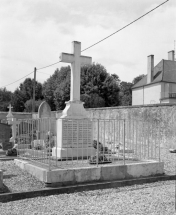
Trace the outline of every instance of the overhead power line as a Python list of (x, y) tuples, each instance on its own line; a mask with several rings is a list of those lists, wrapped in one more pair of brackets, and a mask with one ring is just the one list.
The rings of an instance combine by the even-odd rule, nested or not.
[(41, 73), (46, 75), (50, 75), (50, 74), (42, 72), (37, 71), (39, 72), (37, 73)]
[[(166, 1), (160, 4), (146, 13), (141, 16), (128, 24), (118, 30), (106, 37), (97, 42), (86, 48), (80, 51), (83, 52), (87, 50), (100, 43), (109, 38), (115, 34), (121, 31), (131, 25), (147, 15), (155, 10), (170, 0), (166, 0)], [(40, 70), (44, 69), (57, 64), (61, 62), (62, 61), (58, 61), (58, 62), (42, 67), (38, 69), (37, 70), (37, 71)], [(24, 78), (33, 73), (33, 72), (29, 74), (14, 82), (7, 85), (1, 87), (5, 87), (15, 83)]]
[[(102, 42), (115, 34), (126, 28), (139, 20), (155, 10), (170, 0), (166, 0), (166, 1), (160, 4), (146, 13), (136, 19), (123, 27), (113, 33), (97, 42), (90, 46), (82, 50), (81, 51), (81, 52), (85, 51), (98, 44)], [(48, 67), (52, 66), (60, 62), (62, 61), (60, 61), (55, 63), (54, 63), (50, 65), (37, 69), (37, 70), (44, 69)]]
[(30, 73), (27, 75), (9, 84), (1, 87), (2, 88), (6, 87), (15, 83), (23, 79), (33, 73), (32, 71), (31, 73)]
[(143, 15), (131, 22), (118, 30), (106, 37), (90, 46), (86, 48), (81, 51), (82, 52), (89, 49), (90, 48), (102, 42), (115, 34), (119, 32), (127, 27), (131, 25), (142, 18), (158, 8), (164, 4), (170, 0), (168, 0), (164, 2), (152, 9)]
[(45, 69), (46, 68), (52, 66), (61, 62), (62, 61), (58, 61), (58, 62), (45, 66), (38, 69), (37, 70)]

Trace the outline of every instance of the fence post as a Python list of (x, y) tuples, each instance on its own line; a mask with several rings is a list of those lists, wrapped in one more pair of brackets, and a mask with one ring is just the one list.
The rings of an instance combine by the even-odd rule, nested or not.
[(47, 130), (49, 130), (48, 134), (49, 142), (49, 172), (51, 169), (51, 163), (50, 159), (51, 147), (51, 121), (50, 120), (52, 119), (48, 118), (49, 122), (49, 129)]
[(97, 155), (96, 160), (97, 166), (98, 168), (99, 154), (99, 119), (97, 119)]
[(123, 152), (123, 156), (124, 166), (125, 164), (125, 134), (126, 136), (125, 131), (126, 127), (125, 122), (125, 118), (124, 120), (124, 138), (123, 143), (124, 141)]

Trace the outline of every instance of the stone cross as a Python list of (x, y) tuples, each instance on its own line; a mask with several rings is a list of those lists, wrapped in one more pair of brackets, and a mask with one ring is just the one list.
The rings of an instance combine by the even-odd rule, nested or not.
[(76, 41), (74, 41), (72, 42), (73, 50), (73, 54), (63, 53), (61, 53), (60, 58), (61, 62), (70, 63), (71, 63), (71, 80), (70, 97), (70, 101), (80, 101), (80, 73), (81, 65), (91, 64), (92, 62), (92, 58), (90, 57), (85, 56), (81, 56), (81, 43)]
[(13, 108), (11, 105), (11, 104), (6, 108), (8, 108), (11, 113), (11, 109)]
[(13, 107), (12, 108), (11, 104), (7, 107), (9, 110), (8, 115), (5, 117), (9, 118), (13, 118), (13, 116), (11, 110)]

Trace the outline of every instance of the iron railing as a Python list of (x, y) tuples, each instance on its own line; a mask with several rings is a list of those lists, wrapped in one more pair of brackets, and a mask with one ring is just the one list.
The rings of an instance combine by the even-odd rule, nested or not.
[[(42, 119), (36, 119), (20, 120), (17, 126), (17, 135), (16, 133), (18, 157), (32, 161), (47, 166), (50, 170), (53, 168), (70, 168), (82, 166), (89, 166), (90, 164), (97, 165), (107, 163), (117, 163), (117, 165), (125, 165), (126, 163), (137, 162), (142, 162), (148, 160), (160, 160), (160, 148), (162, 141), (162, 134), (160, 124), (156, 122), (152, 123), (133, 119), (129, 120), (123, 119), (71, 119), (67, 120), (67, 119), (44, 118)], [(59, 131), (60, 127), (58, 127), (58, 120), (62, 121), (62, 126), (64, 126), (64, 132)]]

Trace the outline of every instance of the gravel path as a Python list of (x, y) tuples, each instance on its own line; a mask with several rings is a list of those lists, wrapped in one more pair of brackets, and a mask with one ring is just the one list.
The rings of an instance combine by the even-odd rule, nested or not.
[(89, 215), (93, 214), (98, 215), (119, 215), (141, 215), (150, 214), (171, 215), (176, 214), (174, 205), (175, 201), (174, 186), (174, 181), (168, 181), (166, 182), (160, 182), (149, 184), (140, 185), (121, 188), (117, 188), (101, 190), (81, 192), (77, 192), (72, 194), (66, 194), (35, 198), (6, 203), (0, 203), (0, 214), (3, 215), (7, 214), (8, 215), (22, 214), (26, 215), (37, 214), (48, 214), (71, 215), (77, 215), (82, 214)]
[[(9, 161), (0, 161), (0, 169), (3, 170), (3, 182), (6, 187), (5, 191), (6, 190), (9, 189), (9, 192), (17, 192), (26, 191), (30, 191), (43, 188), (45, 187), (45, 184), (34, 177), (28, 173), (29, 172), (24, 171), (17, 166), (15, 165), (13, 160)], [(1, 189), (0, 193), (2, 191)]]

